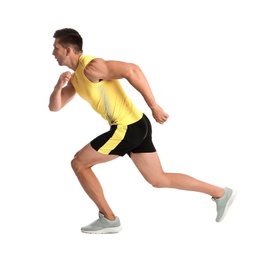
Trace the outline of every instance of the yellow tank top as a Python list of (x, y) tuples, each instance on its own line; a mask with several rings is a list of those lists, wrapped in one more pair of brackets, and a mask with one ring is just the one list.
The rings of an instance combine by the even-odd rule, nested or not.
[(89, 62), (94, 58), (93, 56), (81, 55), (79, 59), (79, 63), (77, 68), (73, 74), (71, 78), (71, 82), (76, 91), (80, 97), (87, 101), (96, 112), (100, 114), (103, 118), (107, 120), (110, 125), (128, 125), (138, 121), (138, 120), (142, 118), (142, 112), (138, 110), (130, 99), (126, 94), (118, 80), (103, 80), (97, 83), (91, 82), (84, 74), (84, 69)]

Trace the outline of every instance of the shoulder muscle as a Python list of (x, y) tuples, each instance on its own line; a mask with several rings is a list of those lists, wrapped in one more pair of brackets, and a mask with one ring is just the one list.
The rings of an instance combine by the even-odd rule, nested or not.
[(93, 82), (97, 82), (104, 79), (107, 80), (119, 79), (124, 78), (128, 78), (129, 74), (133, 70), (137, 67), (135, 64), (118, 61), (111, 61), (113, 60), (106, 61), (100, 58), (96, 58), (89, 62), (86, 67), (84, 72), (87, 78)]

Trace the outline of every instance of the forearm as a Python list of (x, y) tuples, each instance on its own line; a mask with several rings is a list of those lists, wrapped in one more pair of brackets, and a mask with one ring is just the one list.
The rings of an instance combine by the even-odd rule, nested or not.
[(62, 104), (62, 87), (61, 87), (57, 84), (54, 89), (50, 96), (49, 103), (49, 107), (50, 111), (57, 111), (61, 109), (63, 105)]
[(70, 82), (71, 74), (70, 72), (65, 72), (61, 74), (56, 85), (55, 86), (53, 91), (50, 96), (49, 105), (49, 109), (52, 111), (56, 111), (60, 110), (63, 106), (71, 100), (75, 94), (75, 90), (71, 84)]
[(128, 78), (129, 83), (138, 91), (140, 92), (152, 112), (152, 114), (156, 121), (160, 123), (164, 123), (167, 119), (168, 118), (168, 114), (158, 105), (155, 99), (151, 89), (147, 80), (140, 68), (136, 66), (134, 66), (134, 67)]
[(152, 109), (157, 106), (157, 103), (155, 99), (152, 91), (146, 78), (143, 73), (140, 69), (139, 67), (135, 66), (132, 70), (129, 77), (128, 78), (129, 83), (142, 95), (149, 108)]

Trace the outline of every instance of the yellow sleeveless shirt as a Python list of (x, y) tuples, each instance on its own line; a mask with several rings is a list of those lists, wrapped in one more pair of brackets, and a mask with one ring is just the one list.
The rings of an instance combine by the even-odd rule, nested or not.
[(126, 94), (118, 80), (103, 80), (97, 83), (91, 82), (84, 74), (84, 70), (87, 64), (94, 58), (93, 56), (81, 55), (79, 58), (79, 63), (77, 68), (73, 74), (71, 78), (71, 82), (77, 93), (81, 97), (88, 102), (95, 111), (101, 115), (104, 119), (108, 121), (109, 125), (128, 125), (138, 121), (142, 118), (142, 112), (138, 110), (130, 99)]

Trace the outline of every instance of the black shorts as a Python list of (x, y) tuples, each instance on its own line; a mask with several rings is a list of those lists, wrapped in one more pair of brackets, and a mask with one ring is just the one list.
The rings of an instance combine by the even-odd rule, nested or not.
[(143, 117), (138, 121), (132, 124), (128, 125), (112, 125), (109, 131), (100, 135), (91, 141), (91, 145), (94, 149), (100, 153), (105, 154), (111, 154), (123, 156), (127, 153), (130, 157), (130, 153), (146, 153), (155, 152), (156, 150), (153, 144), (152, 139), (152, 129), (151, 124), (148, 118), (144, 114)]

